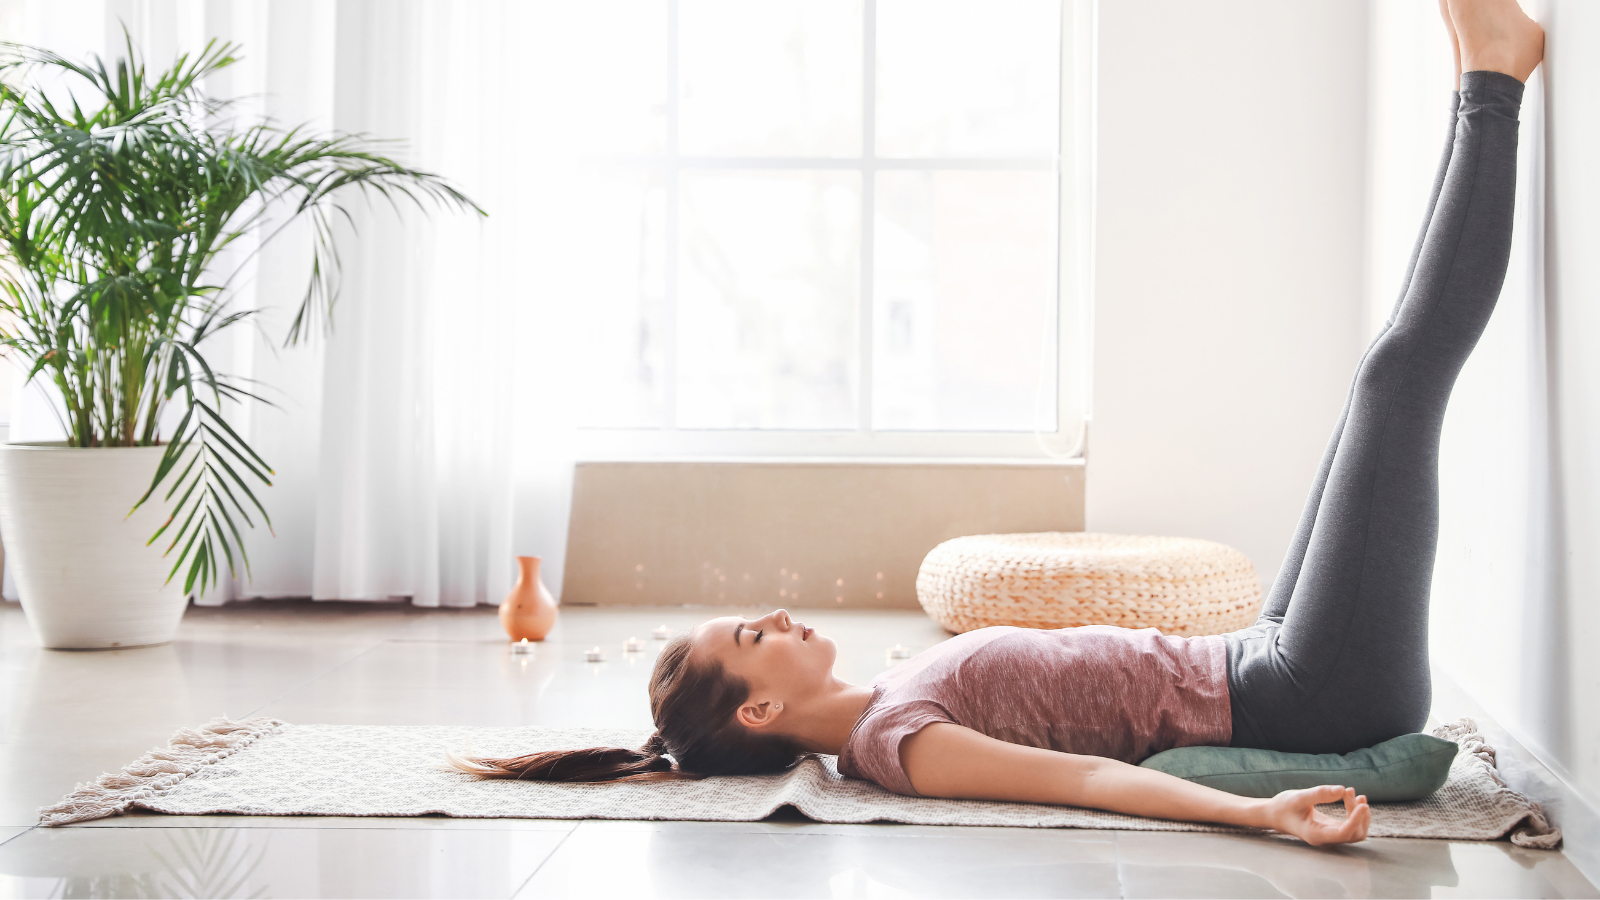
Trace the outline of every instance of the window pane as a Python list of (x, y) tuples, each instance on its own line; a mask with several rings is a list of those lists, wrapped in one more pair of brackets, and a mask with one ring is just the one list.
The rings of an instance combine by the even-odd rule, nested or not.
[(862, 6), (857, 0), (683, 0), (679, 4), (680, 152), (686, 155), (848, 156), (861, 152)]
[(880, 0), (877, 7), (877, 154), (884, 156), (1055, 156), (1058, 145), (1060, 0)]
[(522, 43), (524, 72), (516, 115), (527, 117), (529, 127), (539, 139), (532, 151), (559, 155), (606, 154), (659, 154), (667, 151), (667, 4), (658, 0), (586, 0), (580, 3), (562, 1), (510, 5), (508, 26)]
[(664, 424), (665, 222), (664, 184), (660, 175), (638, 172), (560, 171), (552, 171), (536, 185), (522, 215), (529, 216), (530, 291), (537, 291), (543, 303), (558, 303), (567, 315), (572, 339), (583, 351), (572, 355), (579, 369), (571, 380), (581, 425), (593, 427), (659, 427)]
[(877, 174), (875, 227), (873, 428), (888, 430), (1054, 431), (1056, 402), (1054, 318), (1057, 202), (1055, 174), (1046, 172), (904, 171)]
[(684, 174), (680, 183), (677, 422), (683, 428), (855, 429), (856, 425), (856, 321), (859, 294), (860, 182), (859, 173), (746, 171)]

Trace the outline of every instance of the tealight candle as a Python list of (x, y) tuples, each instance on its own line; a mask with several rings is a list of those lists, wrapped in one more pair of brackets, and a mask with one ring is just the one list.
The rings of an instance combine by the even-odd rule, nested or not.
[(602, 650), (598, 646), (586, 652), (586, 660), (589, 662), (605, 662), (605, 656)]
[(891, 659), (906, 659), (911, 656), (911, 652), (909, 648), (902, 645), (896, 644), (888, 649), (888, 654)]
[(642, 651), (644, 647), (643, 642), (636, 638), (630, 637), (624, 644), (625, 652), (634, 653)]
[(528, 653), (533, 650), (533, 645), (525, 638), (524, 638), (512, 644), (512, 652), (521, 654)]
[(665, 640), (669, 638), (671, 634), (670, 629), (664, 624), (652, 630), (652, 638), (658, 640)]

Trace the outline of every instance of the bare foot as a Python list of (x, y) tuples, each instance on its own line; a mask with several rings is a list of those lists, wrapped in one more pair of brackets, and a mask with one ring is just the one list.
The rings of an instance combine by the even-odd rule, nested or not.
[(1447, 0), (1438, 0), (1439, 9), (1452, 47), (1455, 70), (1455, 86), (1459, 91), (1462, 70), (1461, 55), (1461, 49), (1454, 25), (1451, 20), (1448, 7)]
[(1516, 0), (1447, 0), (1448, 14), (1459, 45), (1460, 66), (1463, 71), (1491, 71), (1503, 73), (1525, 82), (1543, 58), (1544, 30), (1523, 12)]

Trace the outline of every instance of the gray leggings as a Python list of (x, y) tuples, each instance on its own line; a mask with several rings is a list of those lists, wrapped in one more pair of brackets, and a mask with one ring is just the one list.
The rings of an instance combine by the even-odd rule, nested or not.
[(1280, 573), (1254, 626), (1226, 636), (1234, 745), (1295, 752), (1343, 753), (1422, 728), (1431, 704), (1427, 616), (1438, 526), (1438, 456), (1443, 419), (1452, 386), (1491, 317), (1506, 271), (1512, 234), (1518, 117), (1523, 85), (1511, 76), (1489, 72), (1464, 72), (1452, 112), (1451, 134), (1398, 305), (1361, 362)]

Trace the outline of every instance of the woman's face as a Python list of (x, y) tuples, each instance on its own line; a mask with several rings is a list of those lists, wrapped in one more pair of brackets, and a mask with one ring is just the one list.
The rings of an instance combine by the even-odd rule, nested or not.
[(833, 641), (794, 620), (786, 610), (779, 609), (759, 618), (724, 617), (711, 620), (698, 626), (693, 635), (693, 654), (703, 660), (720, 662), (726, 672), (747, 682), (751, 688), (747, 705), (755, 707), (756, 719), (801, 703), (821, 691), (830, 683), (837, 649)]

